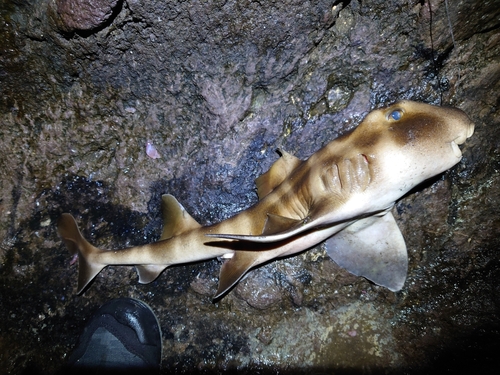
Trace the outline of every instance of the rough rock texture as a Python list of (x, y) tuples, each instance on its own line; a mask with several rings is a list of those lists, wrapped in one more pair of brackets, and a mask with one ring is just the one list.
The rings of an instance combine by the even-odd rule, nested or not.
[(105, 26), (112, 16), (115, 8), (120, 0), (57, 0), (49, 2), (48, 12), (56, 26), (63, 32), (85, 31), (94, 30)]
[[(162, 366), (165, 373), (206, 373), (238, 370), (242, 373), (440, 373), (454, 371), (484, 373), (499, 366), (500, 341), (500, 219), (500, 131), (500, 6), (499, 1), (292, 0), (279, 2), (124, 0), (107, 20), (94, 27), (73, 27), (86, 32), (63, 33), (52, 17), (53, 2), (4, 0), (0, 6), (0, 231), (0, 367), (8, 373), (53, 372), (64, 363), (87, 319), (103, 302), (118, 296), (136, 296), (151, 305), (161, 321), (164, 345)], [(107, 267), (82, 296), (74, 296), (77, 271), (57, 234), (55, 224), (61, 212), (73, 212), (90, 241), (101, 247), (116, 248), (155, 241), (161, 233), (160, 195), (171, 192), (203, 224), (219, 221), (249, 206), (257, 199), (252, 180), (271, 166), (278, 146), (304, 159), (334, 137), (355, 126), (369, 110), (404, 98), (460, 107), (476, 122), (476, 134), (465, 144), (463, 161), (452, 170), (422, 186), (399, 202), (393, 211), (407, 241), (410, 260), (408, 279), (402, 292), (393, 293), (343, 271), (330, 260), (321, 246), (295, 257), (273, 262), (254, 271), (222, 300), (212, 303), (220, 265), (219, 260), (170, 268), (150, 285), (139, 285), (132, 267)], [(152, 159), (146, 155), (146, 142), (155, 146), (162, 158)]]

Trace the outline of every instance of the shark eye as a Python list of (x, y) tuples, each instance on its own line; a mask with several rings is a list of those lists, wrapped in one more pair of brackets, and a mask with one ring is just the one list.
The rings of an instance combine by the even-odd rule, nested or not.
[(403, 114), (403, 112), (399, 109), (393, 111), (389, 114), (389, 118), (394, 120), (396, 121), (400, 120)]

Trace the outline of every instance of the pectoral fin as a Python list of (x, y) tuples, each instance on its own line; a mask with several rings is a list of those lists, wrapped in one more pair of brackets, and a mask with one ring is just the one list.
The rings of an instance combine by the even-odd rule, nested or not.
[(257, 188), (257, 192), (260, 200), (266, 196), (286, 179), (295, 168), (302, 163), (302, 161), (283, 150), (276, 150), (281, 156), (271, 167), (267, 172), (258, 177), (255, 181)]
[(245, 251), (239, 251), (234, 254), (232, 258), (224, 262), (221, 268), (220, 272), (218, 288), (216, 295), (214, 296), (214, 300), (219, 298), (235, 285), (254, 265), (258, 264), (259, 252)]
[(408, 262), (406, 244), (392, 214), (389, 212), (382, 216), (372, 216), (357, 221), (327, 240), (326, 245), (329, 256), (341, 267), (356, 275), (364, 277), (379, 285), (386, 287), (392, 291), (399, 291), (403, 286), (406, 279)]

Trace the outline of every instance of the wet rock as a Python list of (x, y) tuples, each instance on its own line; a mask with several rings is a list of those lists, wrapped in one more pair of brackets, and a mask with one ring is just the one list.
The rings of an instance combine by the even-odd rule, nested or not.
[(478, 6), (473, 2), (463, 2), (457, 8), (445, 0), (424, 1), (420, 7), (420, 15), (426, 22), (420, 25), (428, 29), (421, 29), (428, 46), (441, 51), (449, 49), (453, 43), (458, 43), (462, 40), (467, 39), (477, 32), (480, 32), (497, 28), (500, 24), (498, 17), (498, 2), (494, 0), (489, 0), (482, 3), (482, 12), (476, 12)]
[(196, 277), (190, 284), (190, 287), (197, 293), (201, 295), (208, 296), (213, 296), (214, 292), (217, 288), (217, 281), (212, 278), (206, 277), (200, 273)]
[[(235, 288), (235, 295), (246, 302), (254, 308), (264, 310), (276, 305), (280, 302), (283, 297), (283, 293), (269, 274), (267, 269), (260, 270), (251, 276), (248, 277)], [(265, 288), (260, 288), (261, 285), (265, 285)]]
[(111, 22), (117, 7), (121, 2), (121, 0), (57, 0), (49, 2), (48, 12), (59, 29), (64, 32), (89, 31), (101, 28)]

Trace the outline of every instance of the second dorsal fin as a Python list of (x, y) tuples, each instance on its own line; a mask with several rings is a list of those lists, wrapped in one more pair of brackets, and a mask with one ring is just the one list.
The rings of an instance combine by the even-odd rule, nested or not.
[(163, 229), (163, 231), (160, 240), (165, 240), (191, 230), (202, 227), (199, 223), (197, 223), (179, 202), (171, 195), (166, 194), (162, 196)]
[(294, 169), (296, 169), (302, 162), (301, 160), (283, 150), (279, 149), (277, 151), (280, 157), (271, 167), (268, 171), (257, 178), (255, 182), (259, 199), (260, 200), (266, 196), (286, 179)]

